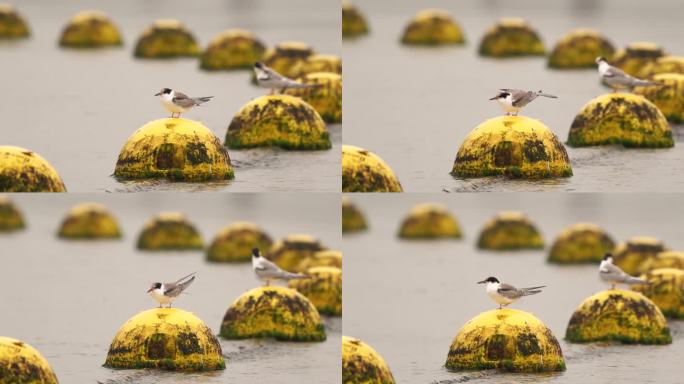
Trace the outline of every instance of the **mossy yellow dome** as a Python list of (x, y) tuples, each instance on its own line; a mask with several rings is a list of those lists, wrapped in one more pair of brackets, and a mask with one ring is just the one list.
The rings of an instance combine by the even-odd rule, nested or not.
[(549, 372), (565, 370), (565, 362), (561, 348), (556, 338), (548, 327), (531, 313), (512, 309), (495, 309), (480, 314), (467, 322), (459, 331), (452, 342), (446, 362), (446, 368), (452, 371), (494, 369), (513, 372)]
[(259, 97), (249, 102), (240, 109), (233, 118), (228, 128), (225, 140), (225, 145), (231, 148), (248, 148), (266, 146), (275, 146), (290, 150), (319, 150), (330, 149), (332, 145), (329, 136), (325, 123), (316, 110), (301, 98), (281, 94), (279, 95), (267, 95)]
[(160, 58), (193, 57), (200, 55), (200, 49), (192, 33), (180, 21), (172, 19), (162, 19), (154, 22), (152, 26), (148, 27), (139, 38), (135, 47), (134, 56), (138, 58), (145, 58), (149, 59)]
[(272, 244), (272, 239), (262, 228), (255, 224), (250, 222), (238, 221), (225, 226), (217, 233), (207, 251), (207, 260), (217, 262), (243, 262), (251, 260), (252, 249), (256, 247), (262, 250), (268, 250)]
[(654, 62), (659, 58), (666, 55), (661, 47), (654, 43), (648, 42), (636, 42), (628, 44), (625, 48), (619, 50), (615, 55), (613, 59), (612, 64), (618, 67), (627, 73), (633, 76), (638, 76), (640, 71), (649, 64)]
[(571, 163), (565, 148), (553, 131), (539, 120), (523, 116), (501, 116), (487, 120), (470, 132), (458, 150), (451, 173), (458, 177), (474, 177), (503, 175), (515, 178), (535, 179), (553, 177), (567, 177), (572, 176)]
[(151, 368), (184, 371), (208, 371), (225, 369), (225, 363), (220, 344), (213, 332), (206, 324), (192, 313), (176, 308), (156, 308), (139, 313), (124, 323), (115, 336), (110, 346), (104, 366), (110, 368), (132, 369)]
[(615, 53), (615, 49), (612, 43), (602, 34), (597, 30), (581, 28), (573, 30), (568, 33), (557, 42), (548, 59), (548, 66), (552, 68), (561, 69), (588, 68), (592, 68), (596, 66), (595, 61), (597, 57), (603, 57), (610, 61)]
[(461, 27), (457, 24), (448, 11), (441, 9), (423, 9), (406, 25), (401, 39), (401, 43), (413, 45), (434, 45), (461, 44), (465, 43), (465, 37)]
[(299, 82), (312, 86), (307, 88), (297, 88), (287, 89), (285, 93), (302, 99), (314, 108), (325, 122), (332, 123), (342, 123), (342, 76), (336, 73), (324, 72), (316, 72), (303, 75), (297, 79)]
[(309, 268), (305, 272), (308, 278), (289, 281), (288, 286), (296, 290), (308, 298), (314, 305), (321, 314), (336, 316), (342, 316), (342, 270), (336, 267), (322, 266)]
[(182, 118), (165, 118), (152, 121), (137, 130), (130, 136), (120, 152), (113, 176), (124, 180), (133, 179), (163, 179), (195, 182), (213, 180), (225, 180), (234, 178), (233, 170), (227, 150), (213, 132), (199, 122)]
[(26, 38), (30, 35), (30, 31), (28, 25), (25, 20), (11, 4), (0, 4), (0, 40), (5, 39), (17, 39)]
[(98, 11), (90, 10), (80, 12), (72, 17), (64, 28), (60, 37), (59, 44), (64, 47), (81, 48), (95, 48), (109, 46), (119, 46), (123, 44), (123, 40), (117, 27), (104, 12)]
[(355, 203), (354, 203), (346, 196), (342, 198), (342, 232), (345, 233), (357, 232), (366, 230), (368, 226), (365, 218), (362, 212)]
[(20, 230), (25, 228), (25, 222), (22, 213), (10, 199), (5, 196), (0, 195), (0, 232), (10, 232)]
[(154, 217), (147, 222), (139, 235), (137, 242), (138, 249), (149, 250), (195, 250), (203, 248), (203, 242), (199, 233), (193, 224), (186, 218), (184, 214), (176, 212), (163, 212)]
[(301, 268), (305, 260), (313, 258), (316, 253), (328, 249), (319, 240), (312, 236), (304, 234), (291, 234), (277, 241), (266, 254), (267, 258), (277, 264), (281, 268), (293, 272), (304, 272)]
[(643, 96), (654, 104), (663, 114), (667, 120), (675, 124), (679, 124), (684, 123), (684, 74), (676, 73), (661, 73), (653, 76), (652, 80), (661, 85), (657, 86), (636, 87), (634, 90), (635, 93)]
[(394, 384), (395, 380), (385, 360), (368, 344), (358, 339), (347, 336), (342, 336), (342, 384)]
[(566, 340), (573, 342), (615, 341), (627, 344), (668, 344), (672, 341), (667, 322), (662, 313), (654, 303), (640, 293), (631, 291), (619, 290), (607, 290), (598, 293), (584, 300), (571, 316), (566, 332)]
[(338, 56), (327, 54), (313, 54), (303, 61), (296, 70), (297, 74), (297, 77), (312, 73), (321, 72), (335, 73), (336, 74), (342, 75), (342, 59)]
[(0, 336), (0, 382), (10, 384), (58, 384), (57, 377), (46, 359), (33, 347), (19, 340), (7, 337)]
[(0, 192), (66, 192), (66, 189), (60, 176), (50, 163), (38, 154), (32, 151), (20, 147), (10, 146), (0, 146)]
[(342, 145), (342, 192), (403, 192), (402, 186), (392, 170), (387, 163), (374, 153), (359, 147), (348, 145)]
[(342, 252), (337, 250), (331, 250), (328, 249), (315, 252), (312, 257), (307, 257), (301, 261), (296, 269), (300, 271), (306, 271), (311, 268), (318, 267), (335, 267), (341, 269), (342, 267)]
[(553, 244), (549, 253), (548, 260), (549, 262), (565, 264), (570, 263), (596, 263), (600, 261), (606, 253), (611, 251), (615, 246), (613, 239), (600, 227), (592, 223), (577, 223), (567, 227), (558, 235)]
[(121, 231), (118, 223), (116, 219), (104, 205), (97, 203), (82, 203), (73, 207), (67, 214), (63, 220), (58, 231), (58, 236), (63, 238), (72, 239), (108, 239), (121, 237)]
[(642, 96), (628, 93), (611, 93), (599, 96), (585, 104), (574, 119), (570, 128), (567, 142), (570, 146), (577, 147), (611, 144), (621, 144), (626, 147), (643, 147), (647, 148), (670, 147), (674, 146), (672, 131), (663, 113), (652, 103)]
[(325, 330), (319, 314), (314, 305), (304, 296), (293, 289), (275, 286), (262, 286), (251, 290), (243, 294), (232, 303), (225, 314), (221, 327), (220, 336), (229, 339), (237, 339), (270, 337), (283, 341), (324, 341), (326, 337)]
[(660, 253), (668, 249), (663, 242), (655, 238), (646, 236), (637, 236), (629, 239), (617, 245), (613, 252), (614, 263), (627, 273), (633, 275), (643, 271), (642, 264), (649, 260), (654, 258)]
[(426, 239), (449, 238), (462, 238), (461, 228), (456, 219), (443, 204), (431, 203), (424, 203), (413, 207), (409, 213), (403, 220), (400, 226), (398, 237), (408, 239)]
[[(296, 78), (301, 67), (311, 55), (315, 53), (313, 48), (307, 44), (299, 41), (285, 41), (278, 44), (274, 47), (267, 50), (263, 57), (263, 62), (267, 65), (286, 77), (292, 78)], [(255, 82), (256, 78), (254, 73), (251, 80)]]
[(487, 30), (480, 43), (479, 50), (479, 54), (483, 56), (500, 57), (526, 56), (533, 55), (545, 55), (545, 48), (538, 34), (527, 21), (519, 18), (502, 18), (494, 25)]
[(674, 268), (684, 270), (684, 252), (676, 251), (664, 251), (656, 254), (656, 257), (648, 258), (639, 264), (639, 272), (643, 273), (660, 268)]
[(529, 218), (521, 212), (511, 211), (505, 211), (498, 214), (486, 223), (480, 233), (477, 244), (477, 247), (481, 249), (498, 250), (539, 249), (544, 248), (544, 241), (539, 231)]
[(642, 279), (647, 281), (650, 284), (633, 285), (632, 289), (643, 294), (655, 303), (665, 316), (675, 318), (684, 318), (684, 270), (673, 268), (658, 268), (641, 275)]
[(650, 78), (657, 74), (668, 73), (684, 74), (684, 56), (674, 56), (669, 55), (658, 57), (654, 62), (649, 62), (639, 71), (638, 78)]
[(358, 8), (349, 1), (343, 0), (342, 5), (342, 37), (345, 38), (356, 37), (367, 34), (369, 30), (368, 24), (365, 18)]
[(243, 29), (235, 29), (225, 30), (213, 38), (209, 45), (202, 54), (200, 60), (200, 68), (206, 70), (221, 70), (244, 69), (251, 69), (255, 63), (261, 60), (266, 49), (264, 44), (251, 32)]

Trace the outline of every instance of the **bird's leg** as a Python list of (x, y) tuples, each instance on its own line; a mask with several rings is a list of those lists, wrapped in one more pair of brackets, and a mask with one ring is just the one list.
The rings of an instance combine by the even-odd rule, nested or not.
[(501, 303), (499, 306), (499, 309), (503, 309), (503, 305)]
[(274, 88), (270, 88), (270, 90), (269, 95), (273, 95), (275, 91)]
[(616, 288), (616, 284), (611, 284), (611, 290), (615, 290)]

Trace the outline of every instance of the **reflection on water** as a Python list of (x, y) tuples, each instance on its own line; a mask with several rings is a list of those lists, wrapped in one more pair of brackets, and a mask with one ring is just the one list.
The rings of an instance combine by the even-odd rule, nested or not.
[[(567, 225), (582, 221), (593, 222), (603, 227), (618, 241), (637, 235), (649, 235), (662, 239), (672, 250), (684, 249), (684, 240), (680, 232), (684, 210), (676, 194), (661, 194), (655, 200), (651, 194), (464, 194), (457, 197), (431, 194), (376, 195), (353, 195), (353, 199), (365, 213), (370, 231), (344, 237), (343, 250), (345, 255), (344, 334), (360, 338), (374, 347), (388, 363), (398, 383), (435, 383), (446, 384), (466, 382), (519, 383), (525, 382), (584, 383), (627, 382), (670, 383), (681, 382), (680, 356), (684, 353), (684, 321), (670, 321), (674, 343), (666, 346), (628, 346), (601, 344), (568, 344), (563, 339), (567, 323), (574, 309), (588, 296), (607, 287), (599, 281), (595, 265), (561, 266), (546, 264), (546, 251), (490, 252), (476, 250), (475, 244), (480, 229), (488, 219), (500, 210), (522, 210), (535, 222), (545, 238), (547, 252), (556, 235)], [(511, 307), (531, 312), (545, 323), (560, 341), (566, 360), (567, 372), (537, 375), (501, 374), (494, 371), (453, 373), (443, 368), (452, 339), (466, 322), (477, 314), (497, 307), (476, 282), (493, 275), (508, 283), (520, 286), (547, 285), (541, 294), (523, 298)], [(443, 202), (457, 216), (465, 235), (463, 240), (429, 241), (401, 241), (395, 235), (403, 216), (416, 204), (427, 201)]]
[[(217, 334), (226, 309), (239, 295), (260, 284), (248, 263), (230, 265), (205, 262), (203, 252), (142, 252), (135, 249), (136, 236), (146, 221), (160, 211), (181, 211), (196, 225), (207, 245), (222, 226), (237, 220), (253, 221), (261, 226), (275, 239), (294, 233), (307, 233), (317, 237), (328, 247), (339, 249), (341, 245), (339, 221), (339, 197), (331, 195), (257, 194), (91, 194), (87, 195), (16, 195), (11, 197), (26, 216), (26, 231), (0, 235), (0, 270), (4, 272), (0, 284), (0, 302), (2, 306), (0, 334), (23, 340), (37, 348), (52, 365), (61, 383), (162, 383), (200, 382), (205, 383), (300, 383), (305, 381), (331, 383), (339, 381), (340, 358), (341, 318), (325, 318), (328, 340), (321, 343), (291, 343), (268, 340), (220, 341), (226, 360), (226, 371), (190, 374), (149, 370), (111, 370), (102, 367), (111, 340), (121, 325), (134, 314), (158, 305), (145, 292), (152, 281), (168, 281), (197, 270), (197, 279), (173, 305), (195, 313)], [(122, 241), (64, 241), (56, 237), (57, 228), (64, 214), (75, 204), (84, 200), (104, 203), (118, 219), (124, 235)]]
[[(524, 115), (540, 119), (564, 141), (575, 115), (588, 100), (608, 91), (599, 84), (597, 73), (592, 70), (560, 71), (547, 69), (545, 58), (485, 59), (477, 56), (477, 46), (486, 29), (499, 17), (510, 16), (524, 17), (538, 30), (548, 50), (570, 29), (589, 26), (602, 31), (618, 48), (633, 41), (652, 41), (663, 45), (666, 51), (676, 55), (684, 52), (684, 40), (678, 38), (684, 4), (677, 0), (659, 0), (646, 2), (560, 0), (556, 1), (435, 1), (429, 5), (449, 9), (465, 31), (467, 46), (423, 49), (403, 46), (397, 42), (406, 22), (424, 5), (408, 0), (388, 2), (359, 1), (359, 6), (368, 18), (372, 32), (368, 37), (343, 41), (343, 53), (345, 60), (345, 143), (363, 147), (376, 153), (392, 167), (407, 192), (471, 191), (684, 191), (684, 146), (654, 151), (627, 150), (612, 147), (568, 149), (575, 176), (558, 182), (526, 182), (497, 179), (489, 181), (455, 179), (449, 174), (459, 147), (468, 133), (482, 122), (501, 113), (499, 106), (489, 99), (498, 88), (540, 89), (559, 96), (557, 100), (536, 100), (523, 111)], [(677, 140), (681, 135), (682, 127), (675, 127)]]

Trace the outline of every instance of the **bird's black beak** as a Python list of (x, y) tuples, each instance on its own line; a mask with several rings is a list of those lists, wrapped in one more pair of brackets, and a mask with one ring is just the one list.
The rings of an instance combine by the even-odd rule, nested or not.
[(147, 293), (149, 293), (153, 290), (155, 289), (151, 287), (151, 289), (150, 287), (147, 291)]
[(484, 284), (488, 282), (484, 280), (482, 281), (480, 281), (476, 284)]
[(154, 95), (155, 96), (159, 96), (162, 94), (159, 92)]
[(495, 96), (489, 99), (490, 100), (495, 100), (499, 98), (498, 94), (497, 96)]

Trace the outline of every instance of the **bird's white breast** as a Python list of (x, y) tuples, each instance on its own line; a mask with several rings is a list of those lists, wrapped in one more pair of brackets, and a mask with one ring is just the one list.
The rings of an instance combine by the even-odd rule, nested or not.
[(162, 284), (162, 288), (155, 289), (150, 292), (150, 296), (152, 296), (155, 300), (161, 304), (168, 304), (172, 302), (173, 298), (164, 295), (164, 288)]
[(509, 304), (513, 302), (513, 300), (511, 300), (505, 297), (501, 296), (498, 292), (500, 285), (499, 283), (487, 283), (486, 287), (486, 291), (492, 300), (499, 304)]
[(509, 94), (506, 98), (498, 98), (497, 100), (501, 107), (507, 112), (516, 112), (520, 110), (520, 108), (514, 107), (513, 104), (512, 95)]
[(171, 93), (167, 94), (162, 94), (161, 96), (161, 100), (163, 105), (167, 111), (174, 113), (181, 113), (185, 112), (185, 109), (173, 103), (174, 92), (172, 91)]
[(603, 76), (605, 75), (609, 68), (609, 64), (603, 61), (602, 60), (599, 64), (598, 68), (599, 72), (600, 75)]

